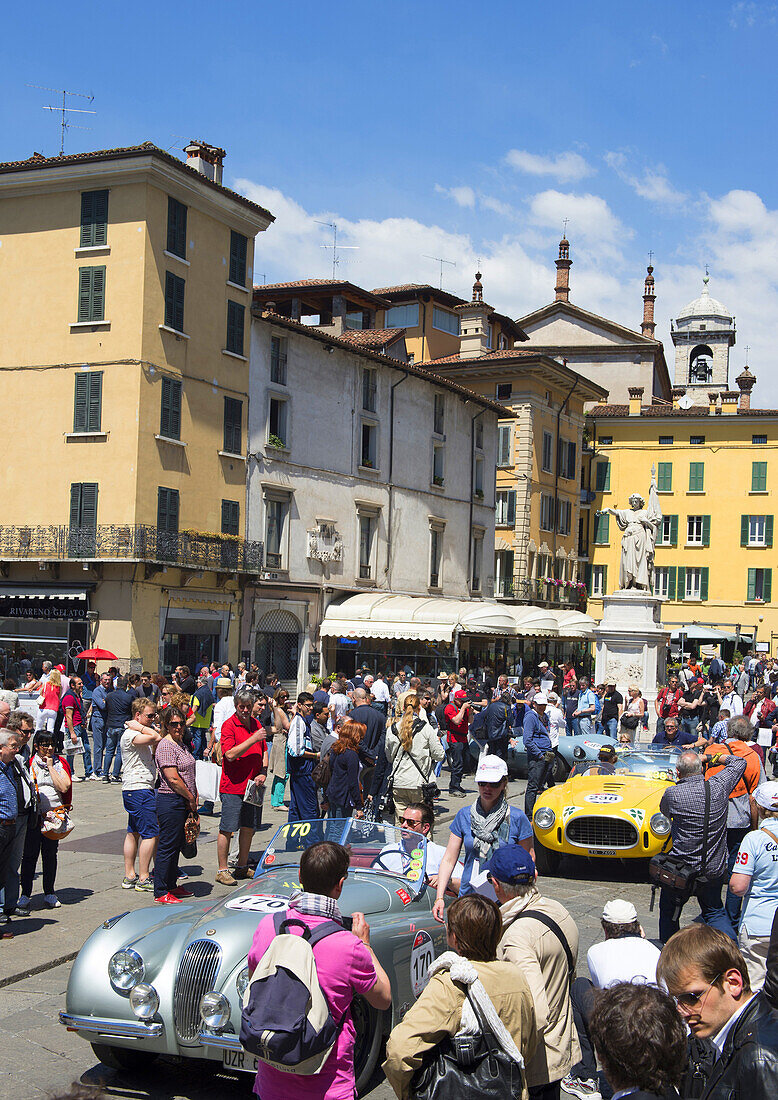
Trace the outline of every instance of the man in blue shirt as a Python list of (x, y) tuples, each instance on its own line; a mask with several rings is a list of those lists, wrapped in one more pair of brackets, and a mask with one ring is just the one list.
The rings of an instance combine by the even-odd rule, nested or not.
[(531, 822), (535, 802), (538, 796), (545, 788), (552, 765), (553, 755), (549, 731), (549, 720), (546, 714), (547, 698), (543, 692), (537, 692), (533, 699), (532, 705), (525, 708), (523, 728), (523, 741), (527, 755), (527, 786), (525, 794), (525, 813)]
[(696, 743), (697, 739), (697, 735), (686, 731), (680, 730), (677, 719), (673, 717), (664, 719), (664, 730), (657, 732), (652, 742), (653, 745), (667, 747), (677, 746), (678, 748), (687, 747)]
[[(17, 819), (22, 802), (21, 785), (19, 777), (14, 767), (14, 760), (20, 746), (17, 733), (2, 729), (0, 733), (0, 889), (5, 882), (12, 859), (17, 828)], [(0, 911), (0, 925), (8, 924), (9, 917)], [(4, 931), (1, 938), (9, 938), (12, 934)]]
[(507, 762), (509, 739), (511, 735), (515, 720), (515, 711), (510, 693), (506, 690), (499, 698), (491, 702), (483, 711), (483, 725), (487, 740), (487, 753), (499, 757)]
[(93, 778), (98, 779), (102, 773), (103, 754), (105, 745), (105, 703), (107, 694), (113, 690), (112, 679), (110, 673), (103, 673), (100, 678), (100, 682), (95, 688), (92, 695), (91, 724), (91, 729), (93, 737)]
[(595, 693), (591, 690), (587, 676), (580, 676), (579, 681), (580, 691), (578, 701), (578, 707), (574, 712), (573, 716), (578, 719), (580, 734), (584, 736), (590, 736), (594, 731), (594, 725), (597, 703)]

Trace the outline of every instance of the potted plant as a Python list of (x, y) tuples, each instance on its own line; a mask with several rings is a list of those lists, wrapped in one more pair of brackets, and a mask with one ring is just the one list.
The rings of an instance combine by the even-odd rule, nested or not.
[(284, 441), (278, 436), (274, 434), (269, 434), (268, 441), (267, 445), (275, 449), (285, 449), (286, 445)]
[(474, 496), (479, 500), (483, 500), (484, 498), (484, 491), (480, 489), (476, 489), (474, 493)]
[(361, 466), (364, 468), (371, 469), (373, 468), (373, 464), (372, 460), (364, 458), (361, 462)]
[(434, 485), (442, 487), (444, 483), (444, 479), (442, 475), (434, 475), (432, 480)]

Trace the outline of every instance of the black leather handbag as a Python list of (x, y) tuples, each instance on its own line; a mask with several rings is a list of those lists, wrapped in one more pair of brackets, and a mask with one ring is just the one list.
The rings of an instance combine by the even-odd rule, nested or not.
[(431, 1051), (427, 1052), (421, 1067), (416, 1072), (411, 1082), (410, 1095), (416, 1100), (521, 1100), (524, 1082), (524, 1070), (499, 1046), (486, 1020), (467, 991), (466, 995), (481, 1027), (481, 1035), (448, 1036)]

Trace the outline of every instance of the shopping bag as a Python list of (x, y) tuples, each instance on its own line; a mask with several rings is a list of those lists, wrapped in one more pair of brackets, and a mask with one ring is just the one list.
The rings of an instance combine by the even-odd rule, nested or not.
[(198, 760), (196, 764), (196, 784), (199, 797), (204, 801), (215, 802), (219, 796), (219, 787), (221, 776), (221, 768), (216, 764), (210, 761)]

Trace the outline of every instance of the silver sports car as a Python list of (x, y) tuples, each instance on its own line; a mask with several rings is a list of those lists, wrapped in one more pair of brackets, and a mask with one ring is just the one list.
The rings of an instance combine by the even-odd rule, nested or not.
[(188, 900), (170, 909), (156, 906), (119, 914), (105, 921), (86, 941), (73, 964), (61, 1023), (90, 1042), (97, 1057), (104, 1063), (127, 1070), (142, 1068), (161, 1055), (215, 1061), (234, 1071), (255, 1072), (256, 1058), (242, 1049), (238, 1040), (243, 996), (248, 983), (247, 957), (257, 925), (265, 915), (287, 908), (289, 895), (299, 887), (298, 866), (302, 851), (316, 841), (329, 840), (348, 846), (351, 856), (350, 871), (338, 904), (347, 924), (353, 912), (364, 912), (371, 928), (371, 944), (392, 983), (392, 1007), (382, 1014), (357, 996), (351, 1008), (357, 1032), (355, 1063), (358, 1090), (364, 1088), (377, 1066), (382, 1040), (423, 989), (431, 961), (446, 948), (444, 927), (431, 916), (435, 893), (425, 882), (426, 839), (418, 834), (356, 819), (313, 820), (283, 825), (272, 838), (251, 881), (219, 899)]

